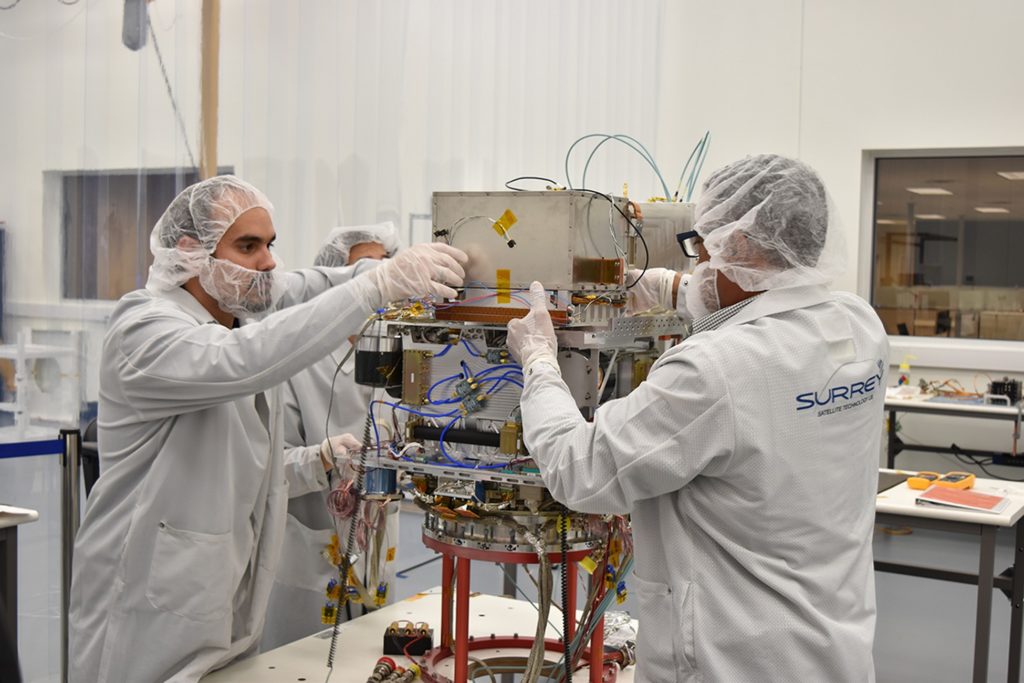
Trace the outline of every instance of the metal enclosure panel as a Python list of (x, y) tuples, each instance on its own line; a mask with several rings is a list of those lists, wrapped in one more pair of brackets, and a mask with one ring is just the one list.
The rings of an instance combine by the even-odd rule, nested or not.
[[(643, 216), (643, 234), (650, 253), (649, 268), (662, 267), (680, 271), (689, 270), (691, 260), (684, 255), (676, 239), (676, 235), (693, 229), (695, 214), (695, 203), (682, 203), (652, 202), (638, 204)], [(636, 260), (642, 268), (643, 262), (643, 246), (637, 246)]]
[[(450, 239), (453, 245), (467, 252), (470, 258), (467, 268), (466, 285), (490, 288), (509, 286), (513, 289), (527, 289), (533, 280), (539, 280), (549, 289), (572, 290), (612, 290), (621, 288), (621, 283), (597, 283), (580, 276), (587, 264), (602, 259), (622, 259), (627, 248), (627, 227), (625, 219), (601, 197), (578, 191), (542, 192), (438, 192), (433, 195), (433, 231), (451, 230), (462, 218), (453, 235), (434, 238), (439, 240)], [(508, 234), (517, 244), (512, 249), (493, 228), (491, 222), (499, 217), (510, 209), (518, 219)], [(498, 282), (497, 270), (509, 270), (508, 283)], [(625, 210), (626, 199), (614, 198), (615, 203)]]

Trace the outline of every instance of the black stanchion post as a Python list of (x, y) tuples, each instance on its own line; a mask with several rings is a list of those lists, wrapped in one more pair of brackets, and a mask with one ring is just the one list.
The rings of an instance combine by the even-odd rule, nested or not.
[(81, 432), (76, 429), (72, 430), (62, 429), (59, 435), (64, 445), (61, 456), (62, 476), (62, 491), (61, 504), (62, 522), (61, 526), (62, 532), (61, 557), (62, 561), (61, 620), (61, 683), (67, 683), (69, 672), (69, 610), (74, 540), (78, 530), (80, 521), (80, 491), (79, 476), (80, 466)]

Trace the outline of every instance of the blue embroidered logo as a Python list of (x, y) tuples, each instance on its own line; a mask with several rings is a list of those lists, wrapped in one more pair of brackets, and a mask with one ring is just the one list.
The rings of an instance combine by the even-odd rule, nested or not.
[(820, 391), (803, 393), (796, 396), (797, 412), (817, 407), (824, 408), (819, 412), (819, 416), (835, 413), (853, 408), (873, 399), (875, 391), (881, 383), (884, 375), (884, 364), (882, 360), (876, 361), (877, 373), (869, 376), (860, 381), (836, 386), (830, 386)]

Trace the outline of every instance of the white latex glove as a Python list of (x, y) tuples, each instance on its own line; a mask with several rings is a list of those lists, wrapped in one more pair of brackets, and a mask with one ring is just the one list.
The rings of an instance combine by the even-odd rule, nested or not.
[(408, 298), (423, 297), (432, 294), (439, 298), (455, 298), (458, 292), (446, 285), (462, 286), (465, 272), (461, 264), (469, 259), (463, 251), (442, 243), (427, 243), (416, 245), (399, 253), (393, 258), (383, 261), (380, 266), (360, 276), (373, 284), (380, 293), (384, 303)]
[(539, 361), (549, 362), (557, 371), (559, 369), (557, 358), (557, 344), (552, 321), (547, 308), (548, 296), (541, 283), (534, 281), (531, 285), (529, 295), (531, 307), (530, 312), (523, 318), (511, 320), (508, 324), (507, 345), (512, 355), (522, 366), (524, 374), (528, 373), (530, 366)]
[(673, 297), (675, 293), (675, 279), (677, 275), (675, 271), (664, 268), (648, 268), (645, 272), (638, 269), (634, 269), (627, 272), (627, 284), (637, 282), (634, 286), (628, 289), (629, 295), (627, 306), (627, 313), (634, 314), (656, 308), (661, 308), (669, 311), (673, 310)]
[(320, 455), (326, 472), (336, 468), (342, 473), (347, 469), (351, 470), (352, 456), (361, 449), (361, 442), (351, 434), (345, 433), (340, 435), (332, 436), (323, 441), (320, 448)]

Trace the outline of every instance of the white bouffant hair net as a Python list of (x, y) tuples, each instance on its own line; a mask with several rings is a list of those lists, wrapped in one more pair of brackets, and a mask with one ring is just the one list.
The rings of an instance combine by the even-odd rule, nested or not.
[(337, 227), (331, 231), (326, 242), (318, 254), (314, 262), (314, 266), (338, 267), (347, 265), (351, 248), (358, 244), (365, 243), (380, 243), (386, 251), (387, 257), (393, 257), (400, 247), (397, 231), (392, 221), (382, 223), (367, 225)]
[(240, 215), (253, 208), (262, 208), (272, 213), (273, 205), (262, 192), (250, 184), (232, 175), (225, 175), (208, 179), (187, 187), (171, 203), (158, 221), (151, 234), (150, 247), (154, 257), (146, 287), (154, 291), (166, 291), (178, 287), (208, 268), (211, 256), (224, 234)]
[(706, 182), (698, 202), (695, 229), (700, 235), (710, 256), (709, 267), (719, 271), (743, 289), (751, 292), (813, 284), (827, 284), (844, 271), (845, 261), (841, 235), (831, 221), (833, 215), (824, 185), (815, 171), (804, 162), (776, 155), (756, 155), (732, 163), (714, 172)]

